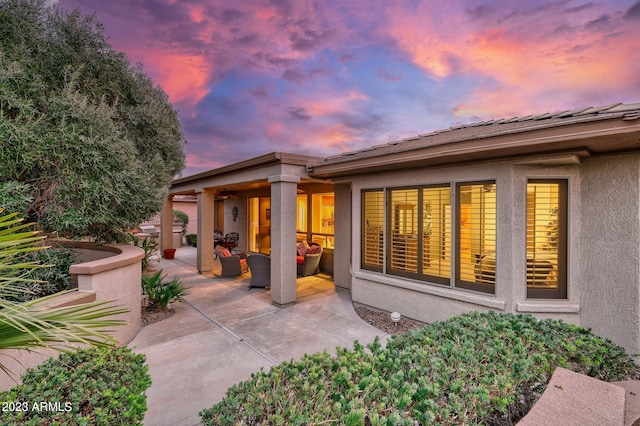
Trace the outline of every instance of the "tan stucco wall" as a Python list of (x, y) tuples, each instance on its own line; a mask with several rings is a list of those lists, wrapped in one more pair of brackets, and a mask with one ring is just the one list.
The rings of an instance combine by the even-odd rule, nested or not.
[(640, 204), (640, 154), (586, 160), (583, 166), (582, 191), (584, 208), (582, 212), (583, 224), (582, 242), (579, 254), (583, 260), (583, 272), (581, 300), (582, 324), (624, 346), (635, 353), (640, 352), (640, 272), (640, 226), (639, 222)]
[(144, 255), (144, 251), (137, 247), (129, 245), (108, 245), (107, 247), (121, 252), (115, 256), (86, 263), (72, 265), (70, 269), (71, 274), (77, 277), (78, 287), (79, 292), (95, 292), (97, 301), (112, 301), (126, 308), (129, 312), (112, 317), (116, 319), (120, 319), (125, 321), (127, 325), (118, 327), (114, 330), (113, 335), (120, 343), (126, 344), (136, 336), (141, 324), (141, 260)]
[[(354, 302), (389, 311), (397, 311), (406, 316), (427, 322), (441, 320), (472, 310), (484, 311), (490, 309), (500, 312), (530, 313), (539, 318), (555, 318), (587, 327), (634, 352), (639, 351), (640, 255), (640, 155), (628, 155), (587, 159), (577, 165), (520, 165), (504, 162), (378, 174), (352, 178), (352, 212), (353, 246), (352, 297)], [(490, 295), (367, 271), (360, 269), (361, 212), (360, 195), (362, 189), (486, 180), (496, 180), (497, 190), (497, 246), (496, 295)], [(568, 179), (568, 300), (526, 299), (526, 179)], [(340, 264), (341, 273), (346, 273), (347, 266)]]
[[(86, 294), (86, 301), (113, 301), (117, 304), (130, 310), (126, 313), (114, 316), (109, 318), (124, 320), (127, 324), (115, 328), (112, 334), (121, 344), (125, 344), (132, 340), (139, 331), (141, 324), (141, 266), (140, 261), (144, 255), (143, 249), (129, 245), (104, 245), (97, 252), (91, 253), (90, 244), (76, 241), (69, 241), (62, 244), (82, 253), (85, 259), (95, 259), (84, 263), (72, 265), (70, 269), (71, 274), (77, 276), (78, 284), (78, 292)], [(35, 352), (12, 350), (0, 351), (0, 361), (13, 373), (11, 377), (0, 371), (0, 390), (10, 389), (27, 369), (35, 367), (51, 356), (55, 356), (57, 352), (51, 349), (39, 349)], [(66, 305), (71, 295), (60, 295), (48, 302), (49, 306)]]

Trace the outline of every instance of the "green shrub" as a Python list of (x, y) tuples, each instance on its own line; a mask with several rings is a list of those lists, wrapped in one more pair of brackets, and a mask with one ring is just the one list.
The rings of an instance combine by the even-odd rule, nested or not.
[(173, 211), (174, 221), (178, 220), (178, 221), (182, 222), (182, 234), (185, 235), (189, 221), (189, 216), (184, 212), (179, 210), (175, 210)]
[(197, 246), (197, 235), (195, 234), (187, 234), (186, 237), (186, 241), (188, 245), (195, 247)]
[(19, 403), (2, 413), (2, 425), (41, 425), (45, 424), (84, 425), (94, 424), (105, 425), (124, 425), (141, 424), (147, 408), (145, 391), (151, 384), (144, 355), (132, 353), (126, 346), (113, 349), (81, 349), (76, 352), (62, 354), (59, 358), (52, 358), (35, 368), (28, 370), (23, 377), (23, 383), (8, 391), (0, 392), (0, 401)]
[(37, 268), (30, 271), (27, 277), (32, 280), (38, 280), (38, 282), (27, 281), (19, 284), (28, 292), (22, 292), (14, 298), (19, 301), (25, 301), (32, 300), (67, 290), (71, 289), (73, 284), (69, 269), (74, 264), (78, 262), (77, 254), (73, 250), (62, 247), (52, 247), (47, 249), (28, 253), (25, 257), (24, 261), (32, 261), (44, 265), (50, 265), (49, 267), (43, 268)]
[(147, 295), (149, 303), (149, 307), (152, 309), (163, 309), (167, 307), (170, 302), (179, 300), (183, 296), (187, 294), (179, 279), (174, 279), (170, 281), (165, 281), (166, 275), (162, 276), (162, 269), (151, 275), (142, 275), (142, 286), (143, 294)]
[(203, 425), (264, 424), (307, 424), (323, 422), (334, 424), (372, 425), (457, 424), (514, 424), (529, 410), (544, 390), (555, 367), (560, 366), (607, 381), (621, 380), (638, 372), (637, 367), (623, 349), (583, 328), (551, 320), (538, 321), (533, 316), (489, 313), (470, 313), (428, 326), (405, 335), (392, 337), (383, 349), (377, 340), (366, 349), (356, 342), (353, 350), (338, 348), (336, 356), (325, 354), (305, 355), (300, 362), (283, 363), (266, 372), (254, 373), (249, 380), (232, 386), (222, 401), (200, 413)]

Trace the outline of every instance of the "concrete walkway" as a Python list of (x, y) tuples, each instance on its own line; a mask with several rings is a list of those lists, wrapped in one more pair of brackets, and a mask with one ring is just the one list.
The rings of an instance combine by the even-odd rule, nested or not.
[(335, 288), (330, 280), (318, 276), (308, 277), (298, 280), (298, 299), (295, 305), (284, 309), (272, 306), (269, 292), (264, 289), (248, 289), (249, 276), (245, 275), (234, 279), (200, 276), (195, 267), (195, 249), (191, 247), (178, 248), (175, 260), (162, 260), (151, 265), (156, 269), (160, 269), (171, 278), (177, 276), (190, 291), (184, 302), (174, 304), (177, 313), (165, 320), (144, 327), (129, 345), (136, 352), (145, 354), (153, 382), (147, 393), (147, 409), (144, 425), (197, 425), (200, 419), (197, 413), (221, 400), (230, 386), (250, 378), (250, 374), (286, 361), (299, 359), (306, 353), (326, 351), (334, 354), (336, 346), (351, 348), (355, 340), (365, 345), (373, 341), (376, 336), (381, 336), (384, 343), (388, 336), (361, 320), (354, 311), (349, 292)]

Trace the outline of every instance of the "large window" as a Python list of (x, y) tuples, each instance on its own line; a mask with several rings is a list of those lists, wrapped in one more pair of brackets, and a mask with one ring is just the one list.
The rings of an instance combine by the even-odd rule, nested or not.
[(422, 252), (423, 260), (422, 264), (424, 273), (430, 281), (448, 285), (451, 274), (451, 234), (452, 230), (451, 223), (452, 218), (451, 211), (451, 190), (449, 186), (440, 187), (428, 187), (422, 189), (422, 204), (423, 208), (421, 216), (423, 221), (423, 245)]
[(334, 248), (334, 193), (320, 193), (318, 194), (312, 194), (312, 230), (312, 241), (317, 243), (326, 248)]
[(527, 298), (567, 298), (566, 273), (567, 185), (567, 181), (537, 180), (529, 180), (527, 187), (526, 239), (527, 293)]
[[(495, 292), (496, 204), (496, 186), (494, 181), (460, 184), (455, 187), (457, 202), (452, 210), (452, 187), (448, 185), (438, 185), (401, 188), (366, 190), (362, 192), (362, 251), (361, 264), (362, 268), (439, 284), (464, 288), (491, 293)], [(453, 250), (455, 246), (455, 281), (454, 277)]]
[(312, 241), (326, 248), (334, 249), (334, 193), (320, 193), (308, 194), (304, 193), (297, 195), (296, 206), (296, 215), (297, 241)]
[(361, 265), (363, 269), (367, 269), (382, 272), (383, 268), (383, 252), (384, 230), (384, 190), (368, 190), (362, 192), (362, 234)]
[(456, 286), (488, 293), (495, 293), (496, 249), (496, 186), (494, 182), (482, 182), (469, 184), (458, 184), (457, 221), (457, 253)]

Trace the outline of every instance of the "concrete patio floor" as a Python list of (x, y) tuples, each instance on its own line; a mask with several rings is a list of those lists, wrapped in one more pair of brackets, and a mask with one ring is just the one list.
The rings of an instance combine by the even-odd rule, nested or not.
[(179, 277), (189, 292), (184, 301), (173, 304), (176, 312), (172, 317), (143, 328), (129, 345), (135, 352), (145, 354), (153, 384), (147, 391), (148, 410), (144, 420), (144, 425), (195, 425), (200, 423), (199, 412), (221, 400), (230, 386), (250, 378), (251, 374), (286, 361), (301, 359), (304, 354), (326, 351), (334, 353), (337, 346), (351, 348), (355, 340), (366, 345), (380, 335), (384, 343), (388, 336), (360, 319), (353, 309), (349, 292), (337, 289), (329, 278), (321, 275), (299, 279), (296, 305), (282, 309), (272, 306), (269, 291), (264, 289), (248, 289), (249, 274), (233, 279), (199, 275), (194, 265), (196, 250), (190, 246), (177, 249), (176, 259), (153, 262), (152, 266), (170, 277)]

